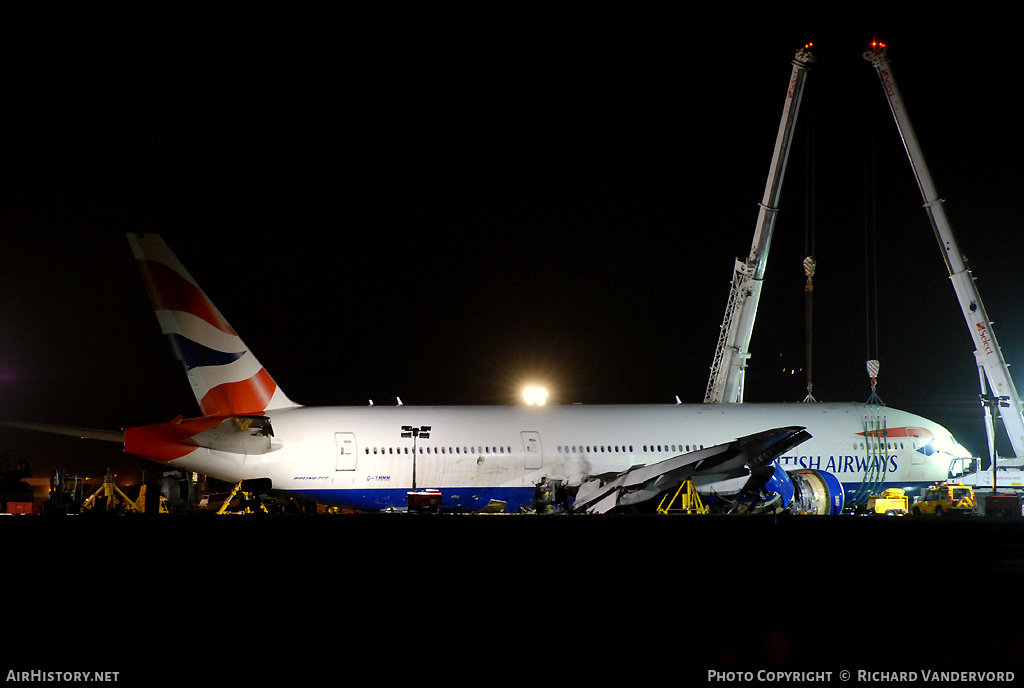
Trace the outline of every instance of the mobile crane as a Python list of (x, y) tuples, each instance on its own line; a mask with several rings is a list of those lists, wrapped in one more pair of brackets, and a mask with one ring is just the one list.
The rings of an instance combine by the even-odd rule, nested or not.
[(995, 452), (993, 418), (995, 409), (1003, 406), (1002, 420), (1016, 459), (1024, 458), (1024, 411), (979, 292), (966, 261), (958, 248), (954, 234), (946, 216), (942, 198), (938, 195), (910, 121), (888, 59), (886, 44), (875, 41), (864, 55), (864, 59), (872, 63), (878, 74), (917, 181), (928, 217), (940, 247), (953, 287), (975, 346), (975, 356), (978, 367), (992, 469), (991, 487), (995, 488)]
[(704, 401), (706, 403), (726, 403), (743, 402), (743, 379), (749, 352), (749, 347), (779, 202), (784, 174), (809, 66), (814, 62), (814, 56), (810, 51), (811, 43), (796, 52), (769, 174), (759, 212), (751, 249), (746, 261), (736, 260), (732, 283)]

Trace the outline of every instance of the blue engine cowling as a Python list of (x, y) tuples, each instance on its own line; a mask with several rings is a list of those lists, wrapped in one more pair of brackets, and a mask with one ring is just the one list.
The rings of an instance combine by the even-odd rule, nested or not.
[(776, 465), (773, 474), (764, 484), (764, 489), (778, 494), (789, 512), (795, 514), (830, 515), (842, 513), (845, 501), (845, 493), (839, 480), (831, 473), (808, 469), (788, 472)]

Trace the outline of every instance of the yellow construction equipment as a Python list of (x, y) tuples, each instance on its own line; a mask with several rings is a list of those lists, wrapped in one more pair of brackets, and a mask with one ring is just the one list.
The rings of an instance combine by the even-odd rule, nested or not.
[[(657, 513), (662, 514), (680, 513), (693, 514), (704, 514), (708, 513), (708, 507), (703, 504), (698, 493), (695, 489), (691, 479), (686, 479), (670, 498), (667, 493), (657, 508)], [(674, 506), (679, 499), (679, 506)]]
[[(97, 497), (106, 497), (106, 511), (112, 511), (119, 507), (123, 507), (125, 511), (142, 513), (143, 509), (143, 505), (137, 503), (129, 498), (117, 486), (114, 481), (114, 477), (108, 467), (102, 486), (86, 499), (82, 506), (82, 510), (94, 509)], [(118, 504), (117, 497), (121, 497), (122, 503)]]
[[(242, 482), (238, 482), (234, 487), (228, 497), (217, 511), (217, 515), (228, 514), (238, 514), (269, 513), (260, 496), (254, 493), (247, 492), (242, 490)], [(228, 508), (237, 495), (240, 495), (240, 501), (239, 508), (235, 509)], [(254, 504), (259, 505), (254, 508)]]
[[(141, 487), (139, 496), (135, 503), (139, 512), (144, 513), (146, 508), (147, 488), (146, 484), (144, 482)], [(157, 509), (159, 514), (166, 514), (170, 513), (167, 504), (167, 499), (162, 495), (158, 495), (159, 503)]]
[(870, 496), (867, 503), (867, 508), (870, 513), (889, 515), (887, 516), (904, 515), (908, 514), (908, 499), (905, 494), (904, 490), (897, 488), (890, 488), (882, 492), (880, 496)]

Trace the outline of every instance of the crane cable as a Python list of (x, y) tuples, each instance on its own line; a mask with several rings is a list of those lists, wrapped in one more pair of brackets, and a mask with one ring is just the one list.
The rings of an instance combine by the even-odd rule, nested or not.
[(877, 224), (876, 148), (876, 121), (873, 108), (866, 104), (869, 111), (862, 121), (866, 121), (863, 146), (864, 206), (863, 210), (865, 307), (866, 366), (871, 385), (871, 393), (866, 404), (863, 428), (865, 465), (861, 483), (857, 489), (848, 492), (847, 504), (860, 507), (866, 505), (870, 497), (881, 489), (886, 477), (888, 465), (887, 449), (888, 435), (887, 420), (883, 410), (884, 404), (875, 392), (879, 367), (878, 355), (879, 339)]
[(864, 259), (866, 364), (871, 386), (871, 395), (866, 403), (872, 404), (885, 405), (875, 392), (879, 367), (879, 327), (877, 224), (876, 143), (876, 119), (874, 115), (875, 108), (867, 104), (869, 112), (861, 120), (867, 122), (864, 132), (865, 141), (863, 146), (864, 154), (863, 166), (864, 186)]
[(815, 147), (816, 137), (816, 99), (812, 90), (810, 114), (810, 126), (806, 128), (807, 145), (805, 149), (805, 257), (803, 267), (806, 278), (805, 287), (805, 316), (806, 394), (803, 402), (815, 402), (812, 392), (813, 385), (812, 374), (813, 318), (813, 278), (816, 266), (815, 253), (815, 218), (816, 214), (815, 201), (816, 153)]

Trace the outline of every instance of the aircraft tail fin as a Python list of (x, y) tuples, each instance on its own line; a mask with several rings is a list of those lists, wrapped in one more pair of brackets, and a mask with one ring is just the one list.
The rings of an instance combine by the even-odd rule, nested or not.
[(172, 252), (162, 238), (155, 234), (128, 234), (128, 239), (162, 330), (169, 340), (176, 357), (184, 364), (190, 384), (204, 416), (217, 416), (239, 414), (258, 414), (268, 410), (299, 406), (286, 396)]

